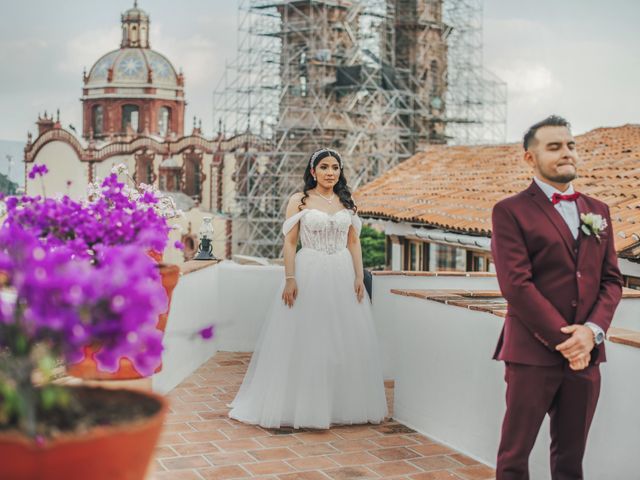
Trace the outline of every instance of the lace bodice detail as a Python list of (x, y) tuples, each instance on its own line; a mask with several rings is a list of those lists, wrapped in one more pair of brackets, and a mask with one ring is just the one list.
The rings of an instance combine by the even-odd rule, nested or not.
[(332, 214), (327, 213), (316, 209), (305, 209), (285, 221), (283, 228), (283, 234), (287, 234), (296, 223), (300, 221), (300, 226), (299, 235), (303, 248), (308, 248), (323, 252), (328, 254), (332, 254), (346, 248), (349, 228), (352, 224), (359, 236), (361, 225), (361, 220), (350, 210), (344, 209)]

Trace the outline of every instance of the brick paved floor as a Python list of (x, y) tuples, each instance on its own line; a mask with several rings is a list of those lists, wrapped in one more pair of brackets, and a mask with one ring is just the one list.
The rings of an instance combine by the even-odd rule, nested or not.
[(169, 394), (171, 410), (155, 455), (153, 471), (148, 477), (153, 480), (186, 480), (254, 478), (280, 480), (333, 480), (386, 478), (422, 480), (482, 480), (495, 478), (492, 469), (438, 443), (393, 420), (389, 420), (380, 425), (367, 425), (336, 427), (327, 431), (282, 429), (266, 429), (246, 425), (227, 418), (228, 404), (234, 397), (246, 370), (251, 353), (218, 352), (215, 356)]

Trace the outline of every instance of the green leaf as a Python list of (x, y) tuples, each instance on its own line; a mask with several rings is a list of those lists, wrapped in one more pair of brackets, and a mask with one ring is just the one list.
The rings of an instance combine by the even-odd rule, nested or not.
[(41, 404), (44, 410), (51, 410), (56, 405), (57, 401), (57, 394), (54, 387), (44, 387), (41, 391)]
[(22, 334), (18, 333), (16, 337), (16, 353), (19, 354), (23, 354), (27, 353), (27, 341), (26, 337)]
[(0, 424), (6, 424), (10, 421), (12, 417), (16, 416), (19, 412), (20, 403), (18, 394), (15, 388), (7, 382), (0, 381)]
[(38, 368), (41, 372), (45, 380), (45, 381), (49, 381), (53, 377), (53, 372), (56, 366), (56, 361), (54, 357), (48, 354), (42, 356), (38, 361)]

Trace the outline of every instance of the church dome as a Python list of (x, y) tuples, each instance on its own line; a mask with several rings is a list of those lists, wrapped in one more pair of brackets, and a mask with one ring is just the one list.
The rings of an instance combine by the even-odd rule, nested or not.
[(184, 77), (182, 73), (177, 73), (171, 62), (165, 56), (150, 48), (149, 37), (150, 16), (140, 8), (135, 1), (134, 6), (121, 15), (122, 39), (119, 49), (111, 51), (100, 57), (83, 78), (83, 137), (88, 138), (104, 138), (115, 135), (152, 134), (163, 137), (182, 134), (184, 130)]
[(130, 86), (134, 85), (148, 87), (155, 86), (167, 88), (181, 87), (179, 77), (170, 61), (163, 55), (148, 48), (129, 48), (125, 47), (108, 53), (101, 57), (90, 70), (85, 83), (86, 88), (113, 86)]

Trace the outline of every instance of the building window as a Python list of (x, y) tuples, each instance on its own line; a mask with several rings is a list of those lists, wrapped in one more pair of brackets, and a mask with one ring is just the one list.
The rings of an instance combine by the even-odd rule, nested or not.
[(102, 105), (95, 105), (92, 109), (92, 127), (94, 135), (102, 135), (104, 130), (104, 111)]
[(406, 269), (410, 271), (422, 271), (424, 263), (424, 242), (416, 241), (412, 240), (407, 243), (408, 250), (407, 261)]
[(439, 88), (439, 74), (438, 63), (436, 60), (432, 60), (430, 64), (431, 80), (431, 95), (437, 95)]
[(302, 51), (300, 55), (299, 62), (299, 76), (300, 92), (300, 96), (305, 97), (307, 96), (308, 81), (307, 62), (307, 55), (306, 51)]
[(422, 271), (429, 271), (430, 255), (430, 243), (426, 242), (421, 243), (422, 253)]
[(160, 108), (158, 116), (158, 131), (160, 136), (166, 136), (169, 130), (171, 114), (171, 109), (165, 106)]
[(202, 179), (200, 165), (199, 163), (196, 163), (194, 171), (195, 191), (195, 195), (200, 198), (201, 192), (201, 187)]
[(177, 170), (173, 172), (174, 179), (173, 180), (173, 187), (172, 191), (180, 191), (181, 189), (181, 180), (182, 174), (180, 170)]
[(478, 272), (486, 272), (490, 271), (491, 257), (489, 253), (473, 251), (467, 251), (467, 271)]
[(195, 150), (187, 152), (183, 155), (184, 163), (184, 193), (199, 202), (202, 201), (202, 184), (204, 177), (202, 169), (203, 153)]
[(136, 105), (124, 105), (122, 108), (122, 131), (126, 132), (129, 125), (134, 132), (139, 132), (139, 107)]
[(448, 245), (436, 244), (436, 271), (454, 271), (462, 269), (458, 261), (458, 248)]
[(136, 168), (135, 181), (143, 183), (150, 185), (154, 183), (153, 156), (148, 157), (138, 158), (136, 160)]

